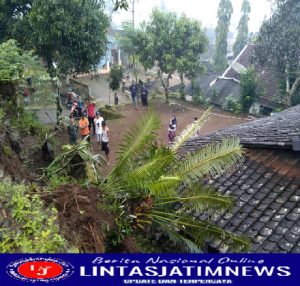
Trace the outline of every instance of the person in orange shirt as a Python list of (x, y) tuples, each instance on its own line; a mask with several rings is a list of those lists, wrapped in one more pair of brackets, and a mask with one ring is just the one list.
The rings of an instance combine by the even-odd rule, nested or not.
[[(81, 119), (79, 121), (80, 134), (82, 137), (83, 140), (86, 136), (90, 135), (89, 134), (89, 122), (87, 118), (87, 114), (85, 113), (84, 113), (81, 115)], [(87, 140), (90, 141), (90, 137), (88, 137)]]

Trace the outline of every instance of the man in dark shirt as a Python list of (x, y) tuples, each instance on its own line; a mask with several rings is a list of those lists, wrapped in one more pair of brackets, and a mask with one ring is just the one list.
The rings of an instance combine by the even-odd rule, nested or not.
[(138, 111), (137, 103), (138, 87), (136, 83), (134, 82), (136, 81), (133, 81), (129, 88), (131, 93), (131, 96), (133, 104), (134, 109), (137, 109)]
[(148, 109), (148, 90), (144, 84), (141, 89), (141, 98), (143, 106), (143, 108)]

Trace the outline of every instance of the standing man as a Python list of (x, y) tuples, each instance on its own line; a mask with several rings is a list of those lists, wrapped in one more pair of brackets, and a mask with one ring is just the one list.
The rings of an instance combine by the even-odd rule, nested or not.
[(69, 141), (71, 145), (73, 145), (77, 144), (77, 135), (78, 127), (75, 123), (74, 117), (71, 116), (70, 119), (70, 123), (68, 127)]
[(81, 118), (81, 116), (83, 109), (84, 104), (83, 100), (82, 100), (80, 95), (78, 95), (77, 104), (78, 114)]
[[(79, 121), (80, 134), (83, 140), (86, 136), (90, 135), (89, 134), (89, 122), (87, 118), (86, 119), (87, 114), (86, 113), (82, 113), (81, 119)], [(90, 143), (90, 137), (89, 137), (87, 139)]]
[(134, 80), (133, 79), (132, 83), (129, 88), (131, 93), (132, 100), (134, 109), (138, 110), (137, 103), (138, 87)]
[(91, 127), (93, 127), (93, 134), (95, 137), (95, 126), (94, 122), (95, 116), (95, 111), (96, 103), (93, 99), (92, 96), (89, 102), (87, 107), (88, 113), (89, 130), (91, 130)]
[(100, 112), (98, 111), (96, 112), (96, 116), (94, 120), (94, 121), (96, 132), (96, 141), (99, 148), (100, 151), (100, 147), (102, 132), (102, 123), (104, 120), (102, 116), (100, 116)]
[(107, 165), (109, 165), (109, 149), (108, 145), (109, 141), (109, 129), (106, 125), (106, 123), (103, 119), (102, 124), (102, 134), (101, 139), (102, 143), (102, 151), (104, 151), (106, 156), (107, 161)]
[(143, 108), (148, 109), (148, 89), (147, 89), (145, 84), (144, 84), (141, 89), (141, 98), (143, 106)]

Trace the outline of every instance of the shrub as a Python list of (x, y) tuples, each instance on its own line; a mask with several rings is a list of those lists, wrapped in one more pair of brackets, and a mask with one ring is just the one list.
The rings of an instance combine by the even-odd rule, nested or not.
[(63, 237), (59, 233), (59, 229), (56, 222), (57, 218), (57, 211), (53, 208), (45, 208), (43, 202), (38, 194), (29, 194), (25, 185), (12, 185), (0, 183), (0, 200), (3, 204), (3, 210), (7, 211), (6, 222), (0, 231), (0, 252), (19, 252), (23, 253), (27, 252), (54, 253), (71, 251)]
[(4, 155), (9, 157), (10, 156), (12, 155), (12, 150), (10, 146), (3, 146), (3, 153)]
[(121, 118), (124, 117), (113, 108), (111, 107), (107, 107), (107, 106), (104, 108), (99, 108), (99, 110), (98, 110), (103, 118), (105, 119), (103, 120), (108, 120)]
[(27, 135), (36, 135), (43, 140), (46, 138), (46, 134), (49, 134), (49, 127), (46, 126), (39, 121), (36, 117), (34, 113), (32, 113), (22, 112), (19, 119), (15, 118), (13, 121), (13, 125), (19, 129)]
[(245, 72), (241, 74), (240, 87), (240, 96), (241, 108), (243, 112), (249, 112), (249, 110), (255, 101), (258, 97), (258, 93), (256, 91), (256, 80), (254, 70), (253, 68), (249, 68)]
[(225, 98), (225, 101), (223, 105), (223, 109), (224, 109), (231, 112), (236, 113), (240, 113), (242, 109), (242, 107), (240, 103), (237, 99), (232, 96), (230, 96)]

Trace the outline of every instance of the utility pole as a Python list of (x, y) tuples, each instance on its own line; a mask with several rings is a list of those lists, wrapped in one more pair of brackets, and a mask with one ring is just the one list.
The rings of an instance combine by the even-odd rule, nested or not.
[[(132, 25), (134, 31), (135, 29), (135, 0), (131, 0), (132, 8)], [(137, 74), (136, 63), (135, 56), (135, 52), (133, 49), (133, 69), (136, 85), (137, 83)], [(137, 103), (139, 103), (139, 98), (137, 94)]]
[(134, 8), (135, 4), (135, 0), (131, 0), (132, 4), (132, 21), (133, 29), (135, 29), (135, 14), (134, 16), (135, 11)]

